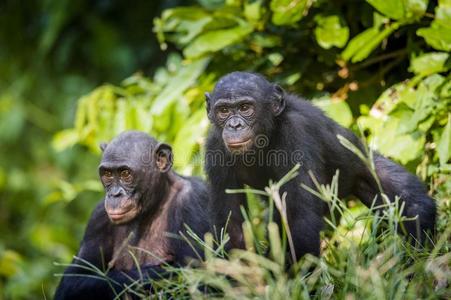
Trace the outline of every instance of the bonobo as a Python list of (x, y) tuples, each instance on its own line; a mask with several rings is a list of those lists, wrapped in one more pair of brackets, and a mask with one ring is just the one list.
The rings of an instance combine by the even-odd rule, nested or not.
[[(208, 116), (212, 124), (206, 145), (206, 170), (211, 187), (211, 199), (210, 206), (213, 216), (213, 225), (217, 228), (223, 227), (230, 216), (227, 228), (231, 241), (231, 247), (243, 247), (243, 237), (241, 228), (243, 220), (240, 210), (240, 205), (245, 206), (245, 196), (241, 194), (226, 194), (225, 189), (241, 189), (245, 184), (258, 189), (264, 188), (270, 179), (279, 181), (297, 162), (302, 165), (296, 178), (282, 187), (281, 193), (286, 192), (287, 217), (293, 239), (296, 258), (308, 253), (319, 256), (320, 249), (320, 231), (323, 226), (323, 216), (326, 204), (301, 187), (301, 183), (314, 188), (312, 180), (308, 173), (309, 169), (322, 185), (330, 183), (334, 174), (339, 170), (339, 197), (345, 197), (351, 194), (355, 195), (367, 206), (371, 206), (376, 196), (376, 205), (382, 204), (377, 184), (365, 164), (353, 153), (340, 144), (337, 135), (341, 135), (363, 150), (363, 146), (355, 135), (324, 115), (322, 111), (306, 101), (285, 92), (280, 86), (271, 83), (259, 74), (243, 72), (233, 72), (221, 78), (211, 94), (206, 94)], [(404, 203), (404, 216), (417, 217), (416, 221), (406, 221), (403, 225), (409, 235), (420, 242), (425, 240), (427, 231), (433, 231), (436, 211), (435, 204), (420, 181), (400, 166), (379, 154), (375, 154), (374, 164), (384, 192), (392, 200), (398, 195)], [(280, 222), (280, 216), (273, 217)]]
[[(105, 189), (105, 198), (96, 207), (89, 222), (78, 253), (71, 266), (67, 268), (55, 295), (55, 299), (113, 299), (117, 293), (124, 289), (124, 285), (139, 278), (136, 262), (145, 277), (157, 278), (166, 272), (160, 265), (167, 263), (184, 266), (190, 258), (197, 258), (198, 253), (202, 253), (201, 249), (193, 249), (197, 244), (181, 237), (180, 232), (188, 239), (185, 224), (201, 238), (210, 227), (206, 209), (208, 200), (207, 188), (201, 180), (190, 177), (182, 177), (171, 170), (172, 162), (172, 154), (170, 145), (160, 143), (143, 132), (130, 131), (121, 134), (108, 144), (101, 145), (103, 155), (99, 168), (100, 179)], [(112, 285), (105, 280), (93, 278), (94, 273), (90, 264), (102, 270), (108, 270), (107, 275)]]

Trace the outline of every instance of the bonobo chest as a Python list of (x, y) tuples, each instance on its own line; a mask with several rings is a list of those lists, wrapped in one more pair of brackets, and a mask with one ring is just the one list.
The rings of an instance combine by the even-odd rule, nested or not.
[(117, 232), (113, 248), (114, 248), (112, 258), (108, 265), (110, 268), (114, 268), (120, 270), (129, 270), (135, 267), (137, 262), (140, 266), (147, 265), (159, 265), (165, 262), (169, 262), (173, 260), (173, 254), (171, 250), (170, 241), (167, 232), (169, 228), (168, 221), (167, 209), (162, 211), (149, 223), (143, 223), (136, 227), (130, 226), (117, 226)]
[(240, 183), (245, 184), (257, 189), (262, 189), (267, 186), (270, 178), (266, 171), (262, 168), (257, 166), (251, 166), (253, 165), (248, 166), (241, 164), (237, 164), (235, 167), (235, 171), (237, 175), (237, 179), (238, 179)]

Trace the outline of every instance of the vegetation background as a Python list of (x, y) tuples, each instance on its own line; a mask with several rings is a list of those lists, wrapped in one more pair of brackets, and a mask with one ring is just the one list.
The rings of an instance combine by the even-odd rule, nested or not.
[[(405, 0), (330, 1), (320, 0), (264, 0), (130, 1), (112, 0), (10, 1), (0, 2), (0, 299), (32, 299), (51, 298), (59, 279), (53, 275), (62, 271), (54, 262), (69, 262), (76, 251), (89, 215), (102, 193), (96, 170), (99, 159), (98, 144), (127, 129), (143, 130), (172, 145), (175, 153), (175, 167), (180, 173), (202, 175), (202, 147), (208, 127), (203, 93), (210, 91), (219, 77), (233, 70), (249, 70), (262, 73), (289, 90), (310, 99), (338, 122), (362, 135), (372, 147), (403, 165), (426, 182), (439, 207), (438, 230), (446, 242), (439, 250), (448, 259), (451, 212), (451, 149), (451, 1)], [(425, 263), (420, 271), (432, 281), (429, 291), (437, 291), (437, 275), (427, 270)], [(344, 245), (335, 251), (348, 251)], [(449, 267), (442, 271), (449, 277)], [(386, 282), (382, 272), (382, 288)], [(362, 210), (362, 206), (356, 205), (353, 209)]]

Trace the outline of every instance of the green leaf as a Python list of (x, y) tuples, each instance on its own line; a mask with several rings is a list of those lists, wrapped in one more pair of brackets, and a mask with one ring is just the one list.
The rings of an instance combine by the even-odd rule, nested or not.
[[(196, 148), (200, 145), (207, 131), (209, 123), (204, 110), (199, 110), (191, 116), (179, 130), (172, 145), (175, 159), (175, 167), (182, 173), (189, 176), (192, 172), (192, 166), (189, 166)], [(199, 164), (199, 161), (194, 162)]]
[(338, 123), (343, 126), (348, 127), (352, 124), (353, 118), (352, 113), (350, 109), (348, 104), (344, 101), (334, 101), (329, 98), (320, 98), (318, 99), (312, 99), (313, 103), (324, 111), (329, 117), (333, 119)]
[(433, 92), (437, 92), (437, 89), (440, 88), (440, 89), (449, 81), (445, 79), (445, 77), (439, 74), (433, 74), (423, 79), (423, 81), (419, 83), (419, 85), (420, 89), (423, 84), (429, 91)]
[(354, 55), (351, 61), (354, 63), (357, 62), (361, 61), (368, 57), (375, 48), (386, 38), (394, 31), (398, 28), (398, 24), (397, 23), (393, 23), (389, 26), (385, 27), (383, 31), (379, 33), (372, 39), (366, 44)]
[(391, 116), (383, 125), (373, 138), (374, 144), (380, 152), (399, 161), (403, 164), (407, 164), (409, 162), (418, 158), (423, 154), (424, 150), (425, 136), (417, 132), (406, 134), (400, 134), (398, 129), (400, 124), (400, 119)]
[(361, 61), (368, 57), (373, 50), (386, 38), (394, 31), (399, 27), (399, 23), (392, 23), (381, 31), (377, 27), (372, 27), (364, 31), (356, 36), (351, 40), (346, 48), (342, 53), (342, 58), (348, 61), (351, 60), (353, 63)]
[[(407, 120), (403, 120), (403, 122), (400, 122), (400, 133), (407, 133), (415, 131), (417, 128), (419, 123), (426, 119), (427, 117), (431, 115), (435, 107), (435, 101), (437, 100), (437, 96), (434, 91), (429, 89), (428, 86), (422, 83), (415, 92), (410, 95), (416, 97), (414, 112), (412, 116), (409, 116)], [(402, 99), (399, 100), (402, 101)]]
[(430, 116), (423, 121), (418, 124), (418, 129), (422, 132), (427, 132), (432, 126), (436, 120), (435, 116), (436, 115), (432, 114)]
[(417, 35), (423, 37), (428, 44), (435, 49), (440, 50), (447, 51), (451, 51), (451, 30), (442, 26), (432, 26), (428, 28), (421, 28), (417, 30)]
[(254, 2), (245, 2), (244, 7), (244, 15), (248, 21), (255, 22), (259, 21), (262, 17), (263, 15), (262, 0), (258, 0)]
[(209, 31), (199, 36), (191, 43), (185, 48), (183, 52), (186, 58), (195, 58), (209, 53), (218, 51), (224, 48), (240, 41), (245, 37), (250, 34), (253, 30), (252, 26), (248, 24), (243, 22), (242, 25), (237, 26), (227, 29)]
[(394, 85), (387, 89), (382, 93), (372, 107), (377, 107), (377, 110), (381, 113), (385, 115), (389, 114), (392, 111), (397, 108), (398, 105), (404, 102), (400, 99), (404, 99), (407, 101), (404, 101), (407, 106), (413, 109), (415, 106), (415, 97), (413, 97), (409, 94), (414, 92), (414, 90), (407, 88), (406, 83), (402, 82), (403, 83), (398, 83)]
[(254, 32), (252, 35), (252, 43), (261, 48), (270, 48), (274, 47), (279, 46), (282, 44), (282, 40), (280, 36), (270, 34)]
[(203, 31), (204, 27), (213, 20), (207, 11), (198, 7), (180, 7), (172, 9), (168, 9), (164, 11), (161, 17), (154, 20), (154, 27), (153, 31), (155, 32), (160, 43), (163, 43), (167, 40), (174, 42), (180, 45), (185, 45), (188, 43)]
[(272, 18), (272, 22), (276, 25), (288, 25), (293, 24), (300, 20), (306, 12), (308, 8), (309, 0), (272, 0), (270, 4), (270, 8), (273, 13)]
[(404, 1), (396, 0), (367, 0), (367, 2), (371, 5), (377, 10), (383, 14), (393, 19), (398, 20), (404, 18)]
[(152, 114), (157, 116), (161, 115), (164, 110), (172, 103), (177, 100), (188, 87), (195, 83), (196, 80), (199, 76), (203, 72), (209, 61), (208, 57), (203, 59), (197, 60), (188, 65), (183, 67), (177, 74), (165, 87), (162, 91), (156, 98), (153, 103), (151, 111)]
[(334, 46), (341, 48), (345, 45), (349, 37), (349, 28), (344, 24), (344, 20), (338, 15), (326, 16), (319, 15), (314, 18), (318, 26), (315, 29), (315, 36), (318, 43), (323, 49), (328, 49)]
[(448, 79), (444, 84), (444, 85), (440, 87), (439, 94), (440, 97), (443, 98), (447, 98), (451, 99), (451, 76), (449, 75), (448, 74)]
[(20, 254), (12, 250), (2, 250), (0, 253), (0, 275), (1, 275), (7, 278), (12, 276), (19, 272), (20, 270), (20, 264), (23, 260), (23, 259)]
[(436, 8), (436, 17), (434, 21), (433, 22), (440, 26), (450, 29), (451, 27), (451, 4), (447, 5), (441, 4)]
[[(113, 134), (116, 135), (128, 129), (127, 126), (128, 106), (128, 101), (125, 99), (118, 99), (118, 101), (116, 101), (117, 111), (116, 109), (115, 117), (113, 121)], [(105, 127), (104, 130), (106, 129)]]
[(438, 50), (451, 51), (451, 6), (447, 6), (440, 4), (436, 9), (436, 17), (429, 28), (421, 28), (417, 30), (417, 35), (423, 37), (429, 45)]
[(439, 157), (440, 165), (445, 165), (450, 158), (451, 156), (451, 114), (448, 114), (448, 120), (446, 125), (443, 131), (437, 146), (437, 150)]
[(348, 45), (342, 53), (342, 58), (348, 61), (366, 45), (378, 35), (380, 31), (377, 27), (371, 27), (360, 33), (352, 39), (351, 40)]
[(425, 14), (428, 4), (428, 0), (404, 0), (405, 19), (413, 19), (418, 20)]
[(68, 129), (60, 131), (59, 132), (55, 134), (52, 141), (52, 145), (55, 150), (60, 151), (61, 151), (70, 147), (79, 142), (79, 136), (77, 131), (73, 129)]
[(422, 17), (426, 11), (428, 3), (428, 0), (367, 0), (367, 2), (373, 6), (377, 10), (386, 16), (392, 19), (405, 21), (407, 20), (418, 19)]
[(432, 74), (441, 72), (445, 72), (450, 69), (451, 65), (446, 63), (450, 57), (448, 53), (440, 52), (434, 52), (432, 53), (428, 53), (424, 54), (412, 59), (409, 71), (413, 72), (418, 75), (427, 76)]
[(225, 0), (197, 0), (202, 6), (208, 9), (215, 9), (219, 8), (224, 5)]

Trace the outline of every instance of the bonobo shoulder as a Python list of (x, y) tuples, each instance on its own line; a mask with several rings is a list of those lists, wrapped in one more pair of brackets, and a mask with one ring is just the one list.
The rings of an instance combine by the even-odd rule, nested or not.
[(324, 111), (314, 105), (309, 101), (291, 94), (286, 94), (286, 100), (287, 104), (284, 112), (279, 118), (281, 121), (277, 129), (279, 133), (284, 132), (289, 132), (292, 139), (298, 139), (296, 138), (304, 139), (306, 138), (305, 133), (310, 132), (314, 136), (319, 136), (323, 137), (324, 132), (328, 134), (340, 132), (342, 128), (332, 119), (327, 116)]
[(98, 237), (101, 232), (102, 237), (106, 231), (113, 227), (111, 224), (105, 209), (104, 202), (103, 198), (97, 205), (91, 215), (87, 225), (85, 233), (84, 240), (94, 239)]
[(206, 204), (208, 200), (208, 191), (206, 186), (204, 182), (200, 178), (194, 177), (187, 177), (181, 176), (178, 183), (179, 187), (178, 192), (178, 202), (187, 204), (190, 202), (195, 205), (199, 205)]
[(293, 94), (286, 94), (285, 98), (287, 103), (287, 107), (286, 112), (296, 112), (306, 116), (310, 118), (321, 117), (325, 117), (324, 112), (319, 108), (315, 106), (312, 102), (300, 97)]

